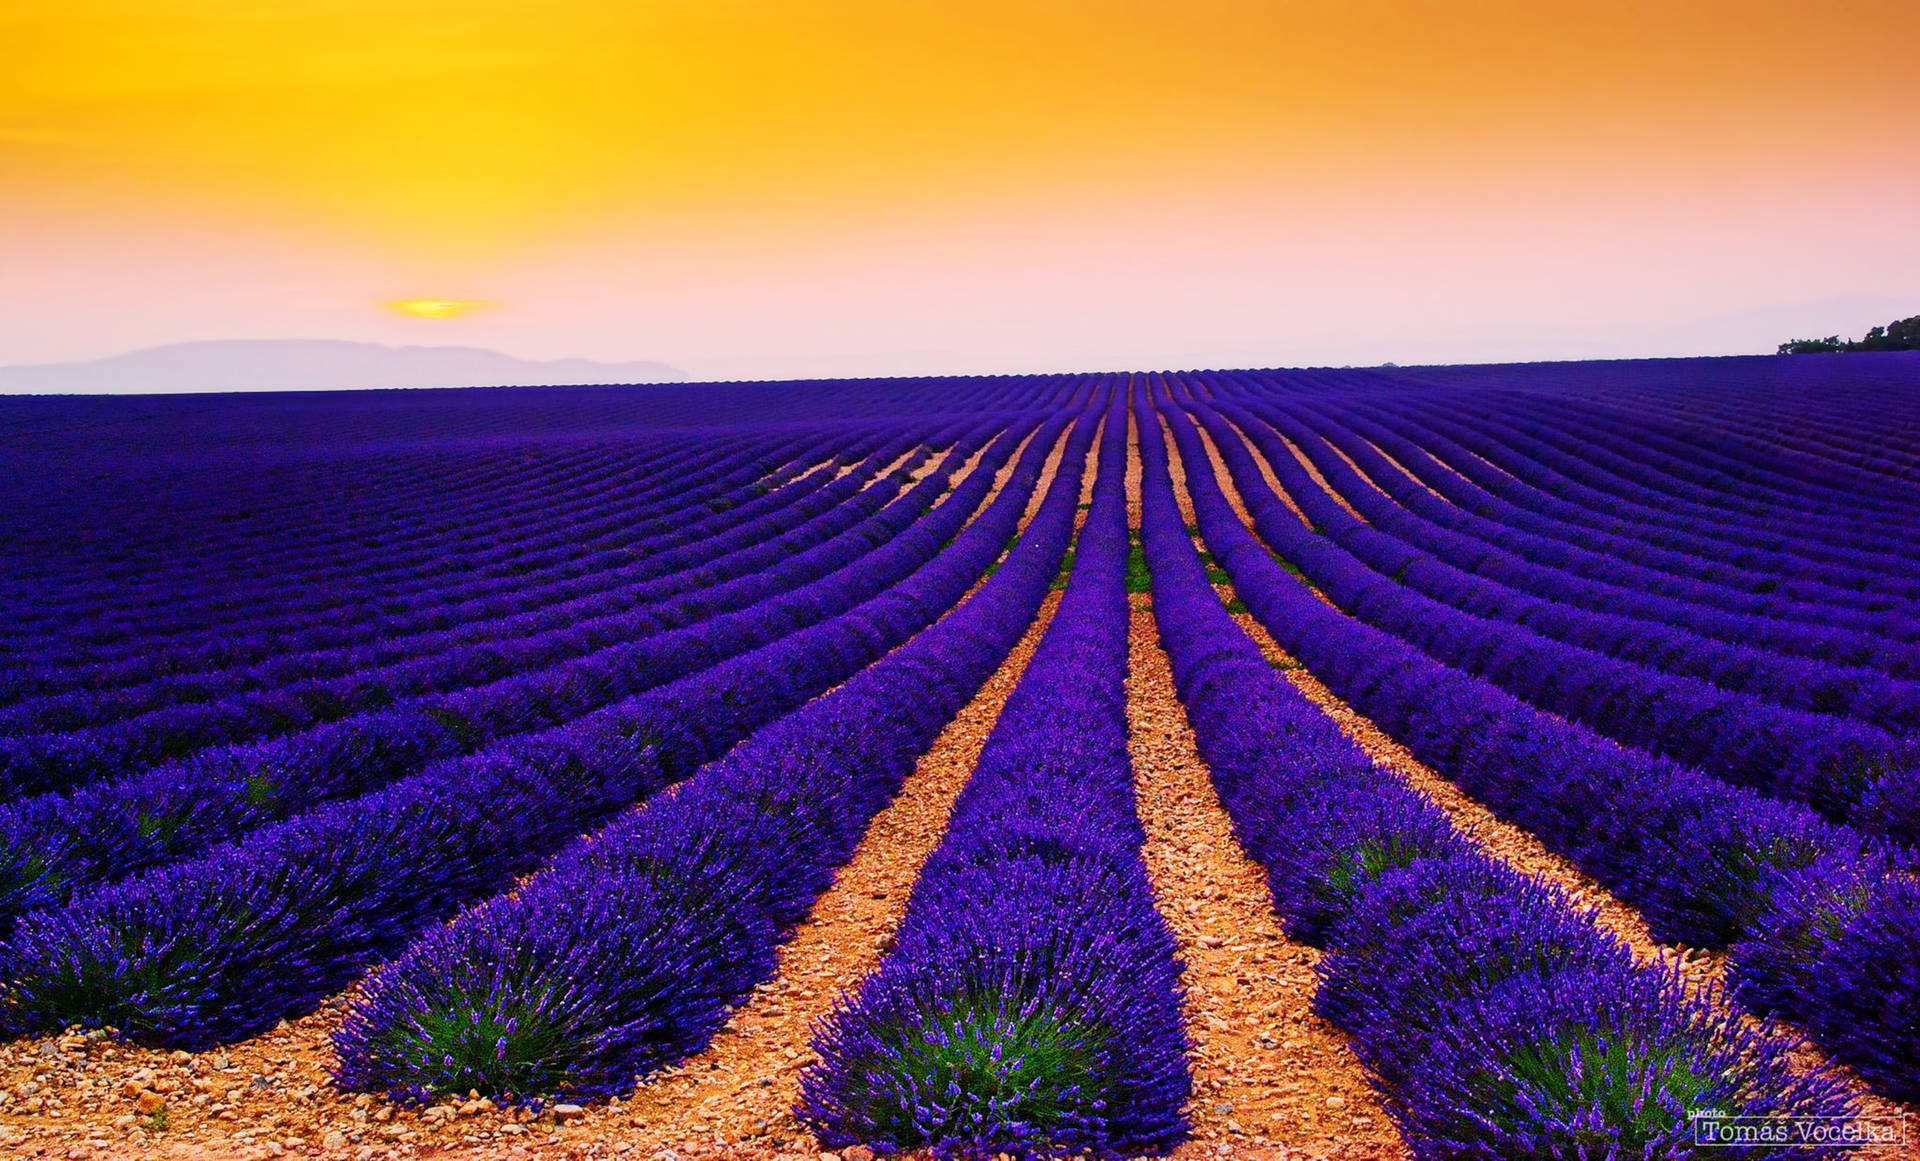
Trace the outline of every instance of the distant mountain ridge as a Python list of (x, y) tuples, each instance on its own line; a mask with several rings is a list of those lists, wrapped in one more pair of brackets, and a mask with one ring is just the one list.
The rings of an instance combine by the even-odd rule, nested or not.
[(584, 359), (526, 360), (483, 348), (456, 346), (394, 346), (338, 340), (236, 340), (190, 342), (144, 349), (87, 362), (0, 366), (0, 393), (39, 394), (157, 393), (358, 389), (368, 388), (594, 384), (681, 381), (687, 376), (666, 363), (644, 361), (609, 363)]

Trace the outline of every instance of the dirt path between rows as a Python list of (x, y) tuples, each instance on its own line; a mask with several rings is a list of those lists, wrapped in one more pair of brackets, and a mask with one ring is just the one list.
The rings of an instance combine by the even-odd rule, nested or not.
[(1284, 936), (1262, 870), (1240, 847), (1199, 754), (1149, 609), (1136, 608), (1132, 615), (1129, 709), (1138, 808), (1149, 838), (1143, 849), (1161, 911), (1181, 942), (1195, 1093), (1189, 1109), (1196, 1136), (1179, 1154), (1396, 1160), (1410, 1155), (1376, 1101), (1341, 1032), (1310, 1012), (1318, 951)]
[[(1696, 989), (1719, 991), (1726, 983), (1724, 953), (1658, 943), (1652, 937), (1644, 918), (1569, 860), (1551, 851), (1535, 834), (1498, 816), (1493, 810), (1426, 765), (1372, 722), (1338, 697), (1282, 648), (1250, 612), (1234, 612), (1234, 619), (1290, 683), (1335, 721), (1374, 761), (1396, 773), (1443, 808), (1460, 830), (1469, 834), (1491, 854), (1524, 873), (1535, 875), (1565, 891), (1577, 905), (1596, 908), (1598, 922), (1646, 962), (1664, 962), (1678, 969)], [(1796, 1054), (1801, 1067), (1812, 1068), (1826, 1062), (1851, 1083), (1865, 1116), (1898, 1119), (1911, 1110), (1873, 1093), (1845, 1067), (1831, 1064), (1822, 1053), (1809, 1047)], [(1232, 507), (1253, 531), (1236, 488), (1209, 440), (1207, 445), (1219, 482)], [(1904, 1150), (1881, 1149), (1871, 1152), (1874, 1157), (1920, 1157), (1920, 1136)], [(1235, 595), (1230, 585), (1216, 585), (1220, 598), (1232, 608)]]
[(922, 866), (942, 836), (955, 798), (968, 780), (1002, 707), (1016, 686), (1059, 600), (1055, 593), (1004, 664), (922, 758), (898, 797), (876, 817), (853, 857), (780, 953), (779, 975), (756, 990), (707, 1050), (645, 1086), (622, 1108), (607, 1115), (626, 1117), (632, 1132), (619, 1130), (622, 1142), (633, 1141), (649, 1156), (665, 1147), (689, 1157), (740, 1146), (766, 1153), (815, 1154), (819, 1147), (791, 1114), (802, 1069), (814, 1059), (808, 1043), (813, 1025), (828, 1014), (837, 998), (875, 968), (895, 931)]
[[(689, 1116), (640, 1133), (623, 1103), (559, 1114), (495, 1109), (490, 1102), (472, 1101), (424, 1113), (333, 1087), (331, 1040), (356, 992), (351, 988), (306, 1017), (244, 1042), (206, 1053), (167, 1052), (114, 1041), (100, 1034), (44, 1037), (0, 1045), (0, 1146), (6, 1156), (85, 1159), (139, 1158), (143, 1161), (220, 1161), (309, 1156), (375, 1161), (421, 1158), (546, 1158), (653, 1157), (659, 1139), (687, 1140), (696, 1121)], [(1023, 516), (1022, 529), (1036, 512), (1064, 454), (1064, 436), (1049, 457)], [(979, 510), (983, 511), (1005, 485), (1031, 435), (998, 474)], [(806, 1037), (796, 1034), (790, 1047), (804, 1053)], [(979, 466), (977, 453), (956, 480)]]
[[(1188, 1111), (1195, 1137), (1176, 1152), (1180, 1157), (1227, 1156), (1282, 1158), (1400, 1159), (1411, 1155), (1379, 1105), (1340, 1031), (1311, 1012), (1319, 951), (1285, 937), (1262, 869), (1240, 846), (1198, 751), (1146, 594), (1134, 594), (1131, 616), (1128, 710), (1137, 807), (1148, 836), (1143, 851), (1159, 906), (1180, 944), (1194, 1085)], [(1182, 460), (1170, 453), (1168, 467), (1183, 520), (1193, 522)], [(1129, 462), (1128, 495), (1137, 526), (1141, 488), (1137, 442)]]

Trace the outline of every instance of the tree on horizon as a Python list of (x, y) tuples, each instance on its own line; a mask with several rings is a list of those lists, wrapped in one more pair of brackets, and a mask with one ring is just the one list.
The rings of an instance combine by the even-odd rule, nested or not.
[(1796, 339), (1780, 344), (1777, 353), (1785, 355), (1840, 352), (1920, 350), (1920, 316), (1913, 316), (1882, 326), (1873, 327), (1861, 339), (1852, 341), (1844, 340), (1835, 335), (1820, 339)]

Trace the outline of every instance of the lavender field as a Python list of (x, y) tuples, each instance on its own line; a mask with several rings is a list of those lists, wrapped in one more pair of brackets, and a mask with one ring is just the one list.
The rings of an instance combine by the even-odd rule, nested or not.
[(1853, 354), (1637, 362), (0, 401), (0, 1147), (42, 1157), (512, 1157), (1223, 1156), (1458, 1159), (1899, 1156), (1920, 1082), (1920, 354)]

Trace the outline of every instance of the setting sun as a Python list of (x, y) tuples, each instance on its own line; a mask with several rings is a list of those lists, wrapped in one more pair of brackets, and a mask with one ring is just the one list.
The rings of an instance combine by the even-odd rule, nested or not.
[(448, 336), (522, 357), (664, 362), (697, 379), (1009, 371), (1124, 365), (1221, 366), (1764, 351), (1791, 335), (1852, 333), (1910, 312), (1920, 161), (1910, 124), (1920, 85), (1903, 38), (1912, 0), (1696, 0), (985, 0), (904, 4), (882, 0), (550, 0), (0, 0), (0, 363), (87, 360), (200, 335), (253, 340), (299, 334), (395, 344)]
[(423, 299), (393, 300), (385, 304), (391, 310), (409, 316), (427, 319), (448, 319), (457, 317), (489, 304), (476, 300), (444, 299)]

